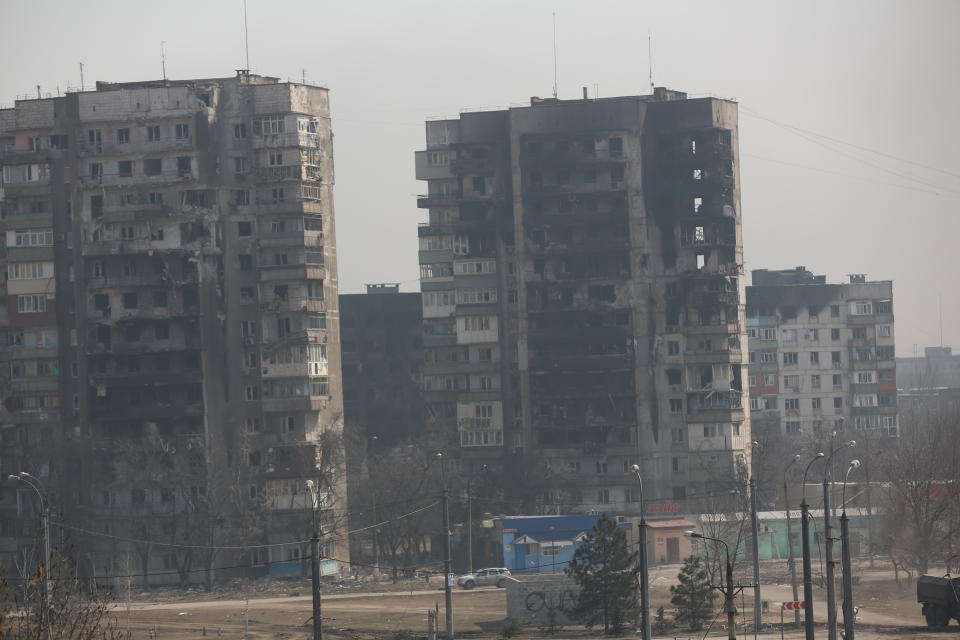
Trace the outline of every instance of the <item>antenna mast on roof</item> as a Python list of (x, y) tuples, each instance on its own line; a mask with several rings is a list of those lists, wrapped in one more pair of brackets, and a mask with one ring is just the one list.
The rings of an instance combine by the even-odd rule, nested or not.
[(244, 24), (245, 52), (245, 65), (248, 72), (250, 71), (249, 52), (248, 23), (247, 25), (247, 1), (243, 0)]
[(553, 96), (554, 100), (558, 98), (557, 73), (557, 56), (556, 33), (556, 14), (554, 11), (553, 16), (553, 51), (554, 73)]
[(161, 52), (162, 72), (162, 76), (164, 81), (166, 82), (167, 78), (166, 70), (165, 65), (165, 41), (161, 41)]
[(652, 70), (652, 38), (650, 30), (648, 30), (648, 58), (649, 80), (650, 91), (652, 95), (654, 92), (654, 86)]

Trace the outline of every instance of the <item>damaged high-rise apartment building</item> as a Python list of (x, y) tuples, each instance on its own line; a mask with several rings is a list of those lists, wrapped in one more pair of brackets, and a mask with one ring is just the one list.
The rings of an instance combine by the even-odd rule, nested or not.
[(430, 217), (419, 229), (425, 360), (422, 376), (429, 432), (457, 455), (463, 474), (500, 467), (514, 455), (534, 460), (549, 489), (543, 497), (543, 510), (636, 511), (639, 494), (632, 464), (641, 465), (650, 512), (698, 508), (692, 502), (728, 479), (733, 483), (751, 433), (745, 408), (745, 352), (736, 103), (717, 99), (689, 99), (684, 93), (657, 88), (652, 95), (578, 100), (532, 99), (530, 106), (500, 111), (462, 113), (458, 118), (426, 122), (427, 149), (416, 154), (417, 177), (429, 184), (418, 204)]
[[(2, 473), (29, 472), (40, 479), (64, 518), (89, 532), (70, 532), (88, 564), (83, 571), (103, 575), (156, 573), (151, 582), (193, 579), (196, 571), (237, 564), (236, 559), (199, 550), (190, 557), (176, 548), (127, 544), (121, 537), (214, 545), (285, 542), (309, 539), (312, 502), (304, 481), (317, 481), (324, 526), (332, 533), (345, 508), (341, 439), (342, 421), (331, 132), (327, 89), (241, 72), (231, 78), (97, 84), (96, 89), (55, 98), (18, 101), (13, 109), (0, 110), (5, 283), (0, 375), (4, 388)], [(29, 495), (8, 484), (0, 503), (5, 564), (34, 533)], [(284, 572), (309, 553), (293, 544), (248, 550), (241, 560), (270, 572)], [(330, 535), (323, 554), (330, 559), (345, 557), (345, 537)], [(325, 572), (336, 571), (336, 561), (327, 561)]]

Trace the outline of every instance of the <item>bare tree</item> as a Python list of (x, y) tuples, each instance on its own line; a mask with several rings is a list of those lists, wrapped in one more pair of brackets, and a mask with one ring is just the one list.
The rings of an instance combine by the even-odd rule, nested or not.
[[(41, 567), (16, 589), (0, 578), (0, 637), (4, 640), (41, 640), (49, 629), (49, 637), (70, 640), (119, 640), (120, 636), (115, 617), (110, 614), (111, 601), (108, 593), (93, 583), (78, 580), (73, 570), (75, 563), (74, 555), (55, 552), (52, 556), (49, 576)], [(45, 589), (45, 583), (49, 584), (49, 590)]]
[(924, 412), (905, 416), (899, 446), (885, 456), (884, 472), (888, 480), (885, 484), (887, 505), (894, 523), (888, 523), (881, 541), (885, 551), (896, 564), (925, 574), (934, 560), (950, 552), (951, 534), (955, 528), (960, 506), (960, 415), (954, 412)]
[(394, 582), (399, 578), (402, 569), (411, 566), (424, 549), (426, 538), (439, 522), (436, 509), (424, 509), (437, 501), (441, 486), (439, 466), (427, 447), (413, 446), (401, 446), (371, 457), (368, 464), (369, 474), (362, 497), (365, 512), (370, 515), (366, 520), (377, 535), (370, 534), (377, 546), (376, 557), (389, 564)]

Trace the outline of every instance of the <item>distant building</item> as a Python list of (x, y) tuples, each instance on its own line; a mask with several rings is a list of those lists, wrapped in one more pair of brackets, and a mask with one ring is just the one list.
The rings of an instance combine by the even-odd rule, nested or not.
[(960, 389), (960, 354), (954, 355), (951, 347), (944, 347), (925, 347), (923, 357), (903, 357), (897, 358), (897, 368), (898, 386), (905, 391), (925, 389), (947, 388)]
[(359, 430), (367, 440), (367, 445), (373, 449), (380, 449), (417, 438), (423, 431), (423, 407), (420, 390), (422, 351), (422, 317), (421, 296), (419, 292), (401, 293), (397, 284), (367, 285), (367, 294), (342, 294), (340, 300), (344, 393), (344, 418), (349, 430)]
[(816, 276), (803, 267), (784, 271), (753, 270), (753, 284), (747, 288), (747, 327), (749, 350), (750, 408), (755, 440), (781, 443), (783, 450), (763, 455), (778, 455), (785, 463), (794, 452), (820, 450), (834, 431), (848, 439), (860, 431), (882, 439), (898, 436), (897, 377), (894, 334), (893, 293), (891, 281), (867, 281), (864, 275), (853, 275), (847, 284), (828, 284), (824, 276)]
[(464, 112), (458, 118), (426, 122), (426, 150), (416, 153), (416, 176), (429, 185), (417, 205), (430, 213), (419, 229), (424, 338), (423, 392), (427, 406), (427, 430), (459, 459), (462, 474), (519, 463), (542, 470), (553, 486), (542, 495), (541, 512), (611, 511), (624, 514), (639, 509), (639, 494), (630, 465), (641, 465), (647, 500), (670, 500), (686, 505), (690, 495), (715, 489), (718, 478), (733, 478), (751, 433), (744, 407), (745, 339), (736, 103), (714, 98), (688, 98), (685, 93), (657, 87), (651, 95), (572, 100), (532, 98), (529, 105), (500, 111)]
[[(308, 539), (312, 509), (304, 481), (340, 476), (338, 446), (342, 424), (332, 145), (327, 89), (239, 71), (234, 77), (96, 84), (96, 89), (54, 98), (16, 101), (15, 108), (0, 110), (1, 224), (7, 242), (1, 265), (7, 275), (0, 312), (0, 379), (4, 392), (2, 475), (26, 470), (40, 478), (63, 519), (112, 536), (75, 535), (82, 571), (105, 577), (132, 573), (131, 556), (148, 582), (177, 581), (174, 565), (191, 581), (203, 576), (198, 564), (174, 550), (116, 542), (127, 538), (232, 545), (240, 535), (273, 544), (222, 564), (247, 563), (253, 571), (276, 572), (288, 560), (298, 573), (308, 549), (280, 544)], [(0, 567), (10, 570), (32, 514), (20, 512), (15, 490), (4, 491), (0, 500)], [(326, 508), (347, 510), (341, 477), (320, 496)], [(323, 551), (327, 558), (346, 558), (342, 537), (330, 540)], [(187, 511), (208, 520), (184, 530)], [(323, 571), (337, 572), (337, 561), (325, 561)], [(224, 517), (229, 508), (244, 521)]]

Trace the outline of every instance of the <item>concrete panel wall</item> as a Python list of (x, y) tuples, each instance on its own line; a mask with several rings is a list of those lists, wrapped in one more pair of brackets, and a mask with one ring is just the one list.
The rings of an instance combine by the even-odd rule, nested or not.
[(508, 581), (506, 589), (507, 593), (507, 619), (516, 620), (523, 626), (540, 626), (548, 624), (568, 625), (574, 623), (563, 611), (571, 606), (580, 590), (573, 581), (564, 577), (520, 581)]

